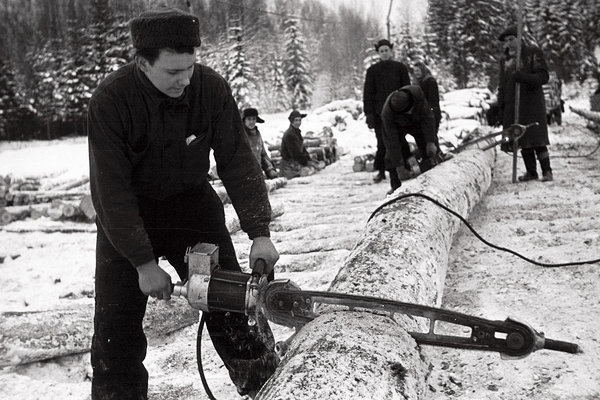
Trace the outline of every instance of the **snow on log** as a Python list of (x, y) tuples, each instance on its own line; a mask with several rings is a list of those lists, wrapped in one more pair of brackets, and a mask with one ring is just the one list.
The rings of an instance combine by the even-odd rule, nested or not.
[[(89, 351), (93, 332), (93, 322), (94, 304), (79, 304), (76, 308), (27, 312), (0, 312), (0, 367), (30, 363)], [(144, 323), (144, 330), (149, 340), (157, 340), (175, 331), (198, 322), (199, 318), (199, 312), (189, 306), (188, 302), (182, 298), (174, 298), (168, 302), (149, 300)]]
[(600, 123), (600, 112), (596, 111), (592, 111), (575, 107), (569, 106), (570, 109), (575, 113), (589, 120), (593, 121), (597, 123)]
[[(276, 372), (256, 397), (261, 400), (288, 399), (343, 399), (354, 398), (377, 399), (424, 399), (428, 391), (426, 384), (427, 365), (421, 358), (417, 345), (407, 331), (427, 331), (425, 320), (398, 315), (392, 317), (357, 311), (340, 311), (331, 306), (320, 306), (319, 311), (322, 315), (304, 327), (293, 341)], [(366, 229), (331, 285), (330, 291), (335, 292), (378, 297), (431, 306), (440, 306), (447, 266), (449, 249), (460, 224), (458, 219), (427, 200), (417, 197), (409, 197), (383, 207), (367, 224)], [(422, 192), (466, 217), (490, 186), (495, 151), (467, 150), (413, 180), (406, 182), (392, 196)]]

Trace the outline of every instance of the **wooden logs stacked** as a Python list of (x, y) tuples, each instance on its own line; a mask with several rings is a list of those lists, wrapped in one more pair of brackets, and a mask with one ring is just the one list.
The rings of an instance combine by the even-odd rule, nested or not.
[(0, 225), (5, 225), (13, 221), (25, 219), (30, 217), (36, 219), (44, 216), (56, 220), (75, 219), (86, 220), (93, 220), (95, 216), (88, 188), (89, 177), (72, 180), (50, 187), (45, 187), (38, 178), (14, 179), (9, 176), (0, 176)]
[(367, 154), (360, 156), (354, 156), (354, 163), (352, 168), (354, 172), (359, 172), (363, 171), (372, 172), (374, 171), (374, 164), (375, 156), (372, 154)]

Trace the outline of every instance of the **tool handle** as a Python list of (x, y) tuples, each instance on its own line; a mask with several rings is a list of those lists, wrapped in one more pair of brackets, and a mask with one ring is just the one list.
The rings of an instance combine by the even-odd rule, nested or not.
[(544, 344), (544, 349), (554, 350), (573, 354), (582, 353), (581, 349), (578, 345), (574, 343), (557, 340), (545, 339)]

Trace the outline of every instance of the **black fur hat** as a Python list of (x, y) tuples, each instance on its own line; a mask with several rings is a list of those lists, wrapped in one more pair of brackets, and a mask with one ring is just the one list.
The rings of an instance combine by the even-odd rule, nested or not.
[(388, 46), (391, 50), (393, 47), (393, 45), (389, 40), (385, 39), (381, 39), (375, 44), (375, 48), (377, 52), (380, 46)]
[(518, 28), (515, 26), (509, 26), (499, 35), (498, 39), (499, 41), (503, 41), (507, 36), (512, 36), (517, 37), (518, 35)]
[(138, 49), (147, 48), (159, 49), (164, 48), (198, 47), (201, 43), (198, 17), (181, 10), (173, 8), (161, 8), (143, 11), (137, 18), (134, 18), (130, 21), (130, 29), (133, 46)]

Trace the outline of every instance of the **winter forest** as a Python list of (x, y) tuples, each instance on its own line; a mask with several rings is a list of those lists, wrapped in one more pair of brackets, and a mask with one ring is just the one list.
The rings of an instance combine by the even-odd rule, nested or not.
[[(416, 60), (424, 60), (439, 80), (442, 92), (458, 88), (483, 87), (495, 90), (498, 60), (502, 52), (496, 37), (507, 26), (516, 23), (517, 0), (430, 0), (423, 20), (405, 17), (387, 22), (345, 6), (333, 8), (316, 0), (167, 0), (3, 0), (0, 4), (0, 140), (52, 139), (72, 135), (86, 135), (85, 121), (87, 103), (95, 87), (106, 75), (133, 59), (127, 21), (146, 8), (163, 4), (189, 10), (200, 17), (203, 43), (198, 53), (198, 61), (215, 69), (228, 80), (240, 108), (251, 106), (270, 112), (317, 107), (335, 99), (355, 98), (361, 100), (365, 69), (378, 60), (372, 43), (388, 36), (394, 44), (395, 58), (409, 65)], [(599, 79), (598, 64), (593, 51), (600, 43), (600, 0), (524, 0), (524, 39), (537, 43), (543, 50), (551, 68), (565, 82)], [(379, 0), (382, 7), (388, 7), (388, 1)]]

